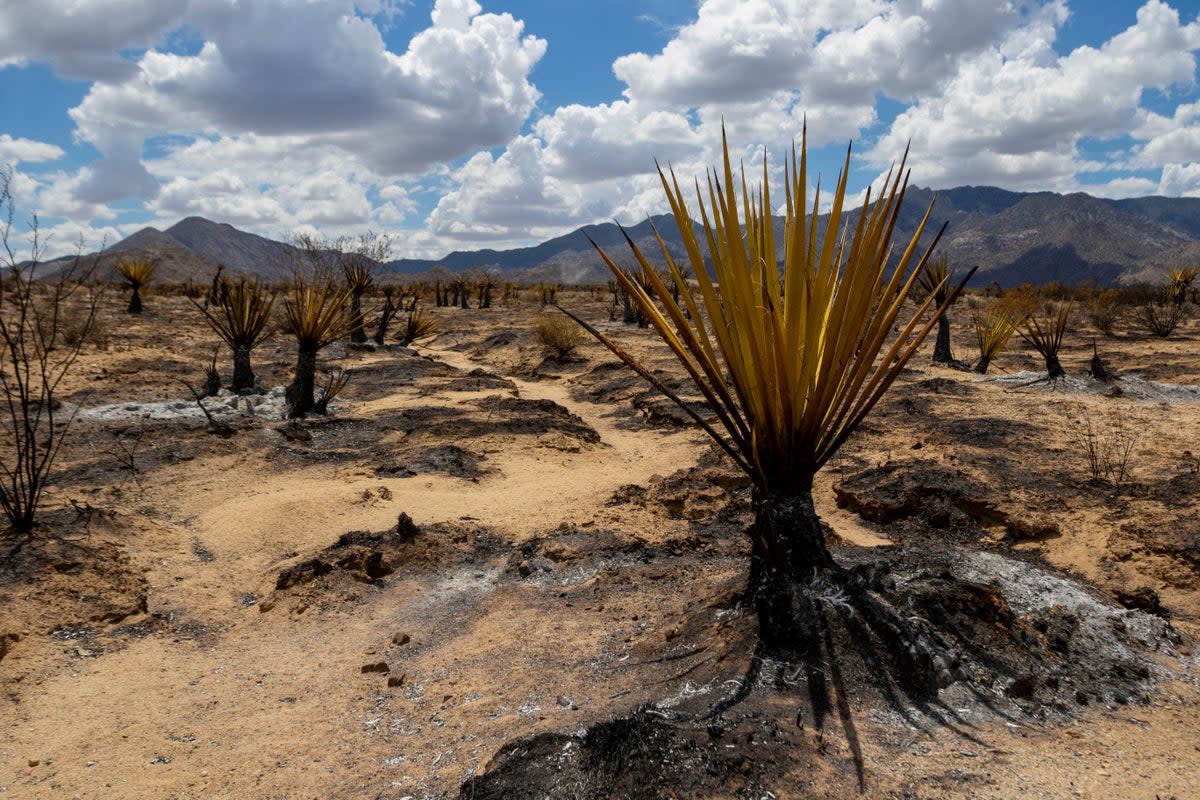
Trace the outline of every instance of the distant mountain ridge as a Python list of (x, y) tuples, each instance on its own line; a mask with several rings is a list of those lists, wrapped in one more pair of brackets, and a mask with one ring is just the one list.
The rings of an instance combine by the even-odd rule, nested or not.
[[(898, 223), (897, 237), (911, 236), (931, 199), (937, 198), (928, 237), (945, 221), (950, 224), (938, 250), (956, 267), (979, 267), (974, 283), (1009, 285), (1055, 281), (1104, 285), (1114, 282), (1161, 281), (1169, 268), (1200, 263), (1200, 199), (1153, 197), (1111, 200), (1080, 193), (1016, 192), (993, 187), (966, 186), (937, 191), (911, 186)], [(589, 238), (621, 264), (633, 265), (622, 231), (613, 222), (586, 226), (534, 246), (504, 250), (455, 251), (440, 259), (397, 259), (378, 266), (380, 281), (407, 280), (427, 273), (482, 268), (514, 278), (581, 283), (604, 281), (608, 273)], [(136, 251), (169, 261), (175, 266), (162, 280), (206, 282), (220, 263), (233, 272), (277, 280), (285, 276), (297, 253), (292, 246), (199, 217), (189, 217), (164, 231), (146, 227), (111, 247), (107, 253)], [(662, 260), (654, 234), (655, 226), (675, 258), (683, 255), (682, 239), (672, 217), (661, 215), (626, 228), (626, 234), (654, 260)]]

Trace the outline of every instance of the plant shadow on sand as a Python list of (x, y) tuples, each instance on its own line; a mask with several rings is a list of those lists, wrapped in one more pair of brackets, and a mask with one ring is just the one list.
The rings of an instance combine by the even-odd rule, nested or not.
[[(808, 595), (816, 645), (803, 661), (791, 663), (751, 656), (743, 674), (704, 677), (703, 671), (686, 671), (695, 682), (674, 683), (676, 694), (574, 733), (547, 733), (510, 742), (497, 752), (484, 773), (462, 785), (459, 798), (553, 798), (762, 797), (781, 788), (817, 790), (829, 797), (855, 796), (869, 787), (871, 766), (864, 757), (856, 717), (909, 730), (951, 729), (966, 745), (986, 747), (982, 724), (999, 720), (1019, 727), (1066, 720), (1093, 707), (1143, 705), (1159, 684), (1178, 676), (1187, 650), (1181, 636), (1163, 619), (1135, 610), (1113, 608), (1076, 583), (1017, 559), (947, 547), (909, 547), (878, 552), (843, 549), (840, 554), (866, 597), (855, 601), (838, 589)], [(889, 628), (895, 619), (861, 613), (870, 607), (902, 609), (910, 631)], [(919, 649), (899, 646), (919, 630), (937, 663), (922, 665)], [(742, 623), (741, 646), (753, 641)], [(737, 605), (717, 613), (739, 617)]]

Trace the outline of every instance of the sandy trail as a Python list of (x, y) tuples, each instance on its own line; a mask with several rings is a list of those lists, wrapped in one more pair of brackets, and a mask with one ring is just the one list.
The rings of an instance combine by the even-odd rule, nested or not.
[[(254, 601), (269, 593), (278, 571), (353, 529), (387, 529), (402, 510), (420, 524), (468, 518), (517, 540), (567, 524), (590, 521), (618, 487), (692, 465), (706, 443), (695, 431), (631, 432), (620, 428), (609, 407), (574, 400), (562, 384), (513, 379), (522, 398), (551, 400), (568, 408), (600, 434), (602, 444), (574, 453), (547, 447), (509, 447), (488, 456), (497, 473), (475, 482), (439, 474), (384, 479), (361, 467), (293, 466), (280, 471), (255, 443), (165, 468), (141, 490), (140, 505), (153, 513), (138, 523), (155, 555), (146, 566), (150, 612), (174, 625), (174, 642), (161, 633), (121, 643), (99, 658), (75, 657), (67, 646), (59, 663), (36, 677), (38, 691), (29, 692), (0, 739), (0, 754), (28, 797), (136, 797), (140, 798), (320, 796), (333, 774), (372, 773), (379, 768), (380, 752), (358, 752), (365, 720), (352, 687), (369, 679), (356, 672), (398, 624), (417, 631), (431, 608), (443, 601), (424, 580), (401, 580), (392, 595), (425, 598), (408, 609), (368, 606), (357, 616), (279, 618), (283, 611), (262, 614)], [(414, 402), (414, 391), (401, 388), (353, 408), (361, 417)], [(494, 392), (424, 394), (421, 402), (458, 402)], [(430, 350), (433, 356), (469, 370), (480, 365), (455, 352)], [(322, 742), (329, 759), (296, 759), (294, 753), (311, 753), (313, 741)], [(279, 437), (274, 431), (262, 430), (240, 436)], [(363, 494), (388, 489), (388, 499)]]

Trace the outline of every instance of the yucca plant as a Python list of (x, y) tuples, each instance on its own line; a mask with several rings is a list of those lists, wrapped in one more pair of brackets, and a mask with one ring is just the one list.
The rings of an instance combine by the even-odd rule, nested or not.
[(156, 274), (157, 266), (155, 262), (145, 259), (123, 258), (114, 262), (114, 269), (129, 285), (131, 289), (131, 295), (127, 310), (129, 314), (142, 314), (143, 306), (140, 290), (151, 282)]
[(889, 175), (878, 199), (868, 198), (858, 215), (844, 212), (850, 157), (849, 150), (823, 230), (818, 224), (820, 190), (809, 199), (806, 140), (785, 166), (786, 212), (783, 241), (776, 241), (765, 157), (760, 188), (751, 191), (744, 172), (736, 183), (727, 141), (723, 136), (724, 170), (710, 172), (706, 194), (696, 187), (704, 244), (698, 239), (684, 194), (673, 172), (658, 172), (687, 253), (696, 286), (691, 287), (660, 236), (657, 243), (682, 303), (672, 300), (672, 289), (627, 235), (627, 241), (649, 288), (629, 276), (600, 247), (596, 248), (620, 285), (637, 303), (711, 406), (715, 421), (706, 420), (620, 347), (576, 315), (566, 312), (620, 358), (685, 410), (753, 480), (755, 521), (748, 530), (751, 546), (748, 592), (757, 610), (761, 646), (772, 655), (805, 657), (817, 639), (814, 583), (848, 584), (829, 549), (812, 498), (814, 476), (847, 440), (890, 386), (961, 288), (955, 289), (939, 307), (932, 292), (919, 304), (916, 315), (904, 321), (900, 315), (938, 237), (923, 250), (918, 245), (933, 207), (927, 210), (911, 241), (894, 253), (892, 239), (907, 184), (903, 163)]
[[(396, 288), (392, 286), (383, 286), (384, 304), (380, 311), (372, 341), (379, 346), (384, 346), (388, 328), (400, 309), (394, 300), (396, 293)], [(401, 297), (401, 304), (404, 298)]]
[(362, 306), (362, 297), (370, 289), (374, 282), (371, 272), (371, 264), (366, 259), (350, 257), (342, 265), (347, 287), (349, 291), (349, 313), (353, 319), (357, 320), (350, 332), (350, 340), (358, 345), (367, 342), (365, 330), (365, 322)]
[[(932, 294), (935, 303), (939, 307), (945, 303), (952, 289), (950, 284), (953, 274), (946, 256), (940, 256), (929, 261), (918, 275), (918, 291), (914, 293), (914, 299), (919, 302)], [(936, 364), (957, 365), (952, 353), (950, 320), (947, 313), (942, 313), (938, 318), (933, 360)]]
[(283, 330), (297, 340), (298, 350), (294, 379), (284, 392), (290, 418), (302, 417), (317, 410), (314, 394), (317, 356), (320, 350), (349, 334), (356, 324), (361, 325), (361, 317), (354, 317), (348, 309), (349, 288), (324, 281), (312, 282), (297, 277), (284, 300)]
[(974, 317), (975, 334), (980, 356), (973, 368), (974, 373), (986, 374), (992, 360), (1003, 348), (1017, 329), (1018, 323), (1009, 316), (998, 309), (991, 308)]
[(212, 293), (215, 303), (215, 310), (211, 310), (192, 299), (193, 304), (201, 311), (207, 322), (232, 351), (234, 367), (231, 390), (237, 393), (249, 392), (255, 388), (256, 380), (251, 363), (251, 351), (269, 335), (267, 326), (274, 299), (257, 281), (251, 282), (242, 277), (236, 284), (224, 280), (218, 290)]
[(1050, 304), (1041, 314), (1030, 314), (1019, 329), (1020, 336), (1042, 356), (1046, 367), (1048, 380), (1054, 381), (1067, 376), (1058, 356), (1072, 311), (1072, 305), (1068, 303)]
[(1186, 300), (1189, 292), (1198, 275), (1197, 269), (1189, 267), (1170, 269), (1168, 275), (1170, 296), (1175, 305), (1182, 305)]
[(327, 373), (325, 384), (315, 402), (315, 412), (322, 415), (327, 413), (329, 404), (338, 397), (349, 383), (351, 376), (351, 371), (347, 369), (335, 368)]
[(973, 317), (977, 345), (981, 356), (972, 369), (979, 374), (986, 374), (992, 360), (1004, 347), (1034, 309), (1037, 302), (1032, 290), (1018, 290), (994, 301), (987, 309)]
[(435, 335), (441, 329), (439, 320), (426, 314), (423, 310), (418, 308), (415, 297), (412, 306), (399, 330), (397, 337), (398, 343), (404, 346), (409, 345), (420, 339)]

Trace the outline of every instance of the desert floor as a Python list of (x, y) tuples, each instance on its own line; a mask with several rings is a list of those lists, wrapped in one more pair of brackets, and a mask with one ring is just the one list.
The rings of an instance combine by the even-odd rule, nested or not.
[[(352, 379), (329, 416), (284, 423), (275, 396), (205, 401), (227, 429), (215, 433), (179, 379), (198, 385), (218, 340), (182, 297), (150, 294), (142, 317), (128, 317), (116, 289), (102, 306), (102, 341), (88, 344), (60, 395), (67, 409), (80, 406), (33, 539), (4, 543), (0, 560), (0, 798), (413, 798), (492, 796), (463, 782), (537, 748), (500, 749), (515, 740), (595, 748), (581, 732), (639, 710), (696, 719), (748, 671), (754, 623), (736, 601), (745, 574), (749, 487), (687, 419), (591, 340), (566, 362), (546, 357), (532, 330), (540, 308), (532, 294), (489, 310), (436, 309), (443, 332), (413, 348), (328, 348), (322, 363), (352, 369)], [(1068, 336), (1065, 383), (1036, 383), (1037, 355), (1016, 341), (985, 376), (931, 365), (928, 344), (818, 483), (818, 509), (838, 540), (839, 557), (896, 559), (915, 551), (987, 575), (982, 565), (1018, 563), (1067, 580), (1076, 609), (1094, 604), (1108, 629), (1151, 631), (1137, 641), (1153, 655), (1086, 665), (1078, 645), (1079, 611), (1058, 640), (1062, 604), (1046, 602), (1031, 623), (1004, 617), (1054, 657), (1064, 680), (1030, 682), (1011, 658), (991, 704), (948, 691), (924, 707), (874, 692), (855, 692), (819, 726), (799, 693), (765, 680), (722, 725), (698, 724), (691, 744), (658, 750), (642, 727), (643, 749), (614, 764), (612, 797), (1200, 798), (1200, 669), (1190, 648), (1200, 622), (1200, 362), (1196, 319), (1167, 341), (1123, 329), (1103, 338), (1081, 321)], [(647, 332), (607, 321), (606, 298), (570, 291), (560, 296), (669, 377), (677, 372)], [(1089, 422), (1099, 446), (1129, 440), (1129, 475), (1120, 486), (1091, 478), (1085, 445)], [(277, 335), (253, 353), (260, 380), (270, 390), (288, 382), (295, 348)], [(1122, 380), (1104, 386), (1085, 377), (1093, 340)], [(970, 354), (968, 297), (953, 313), (958, 355)], [(598, 796), (551, 789), (528, 796)]]

